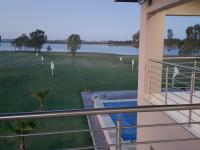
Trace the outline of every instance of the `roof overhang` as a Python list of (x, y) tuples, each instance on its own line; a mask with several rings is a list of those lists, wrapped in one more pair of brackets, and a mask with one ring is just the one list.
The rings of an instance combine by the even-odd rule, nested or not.
[(115, 0), (115, 2), (138, 2), (138, 0)]
[(113, 0), (116, 2), (139, 2), (140, 5), (146, 2), (149, 4), (147, 5), (151, 5), (152, 1), (153, 0)]

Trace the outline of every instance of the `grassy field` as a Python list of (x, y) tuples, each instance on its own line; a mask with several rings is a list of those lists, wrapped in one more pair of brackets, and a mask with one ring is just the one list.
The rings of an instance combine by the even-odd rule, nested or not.
[[(119, 56), (108, 54), (80, 53), (74, 58), (65, 53), (46, 53), (42, 54), (44, 58), (44, 64), (41, 63), (40, 57), (36, 57), (34, 53), (6, 52), (0, 52), (0, 113), (11, 112), (16, 112), (35, 111), (39, 110), (39, 103), (32, 95), (33, 90), (48, 89), (51, 91), (46, 98), (45, 105), (45, 110), (72, 109), (76, 109), (83, 108), (83, 104), (80, 93), (82, 91), (122, 90), (130, 90), (137, 89), (137, 68), (131, 71), (131, 61), (134, 56), (123, 56), (124, 63), (121, 65), (119, 62)], [(80, 133), (78, 134), (68, 134), (47, 136), (31, 137), (26, 138), (27, 150), (51, 150), (62, 149), (71, 147), (88, 146), (93, 144), (89, 133)], [(87, 121), (85, 117), (77, 117), (75, 118), (62, 118), (50, 119), (36, 120), (37, 126), (34, 131), (34, 133), (51, 131), (60, 131), (72, 129), (88, 129)], [(17, 138), (11, 138), (9, 139), (0, 139), (0, 150), (16, 150), (18, 147)], [(6, 122), (0, 122), (0, 135), (15, 134), (8, 130)], [(50, 61), (53, 60), (55, 65), (55, 76), (51, 78), (50, 65)], [(137, 57), (135, 57), (135, 62), (137, 67)]]

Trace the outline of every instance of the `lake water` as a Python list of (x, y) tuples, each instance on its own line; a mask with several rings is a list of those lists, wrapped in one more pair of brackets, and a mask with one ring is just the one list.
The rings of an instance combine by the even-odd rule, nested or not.
[[(115, 46), (105, 45), (101, 45), (93, 44), (95, 45), (87, 44), (83, 44), (82, 43), (80, 51), (79, 49), (78, 52), (89, 52), (102, 53), (106, 53), (122, 55), (137, 55), (139, 54), (139, 50), (136, 48), (128, 46)], [(44, 44), (42, 50), (43, 51), (47, 51), (47, 46), (50, 45), (52, 49), (53, 52), (68, 52), (66, 44)], [(1, 51), (13, 51), (16, 49), (10, 44), (12, 43), (1, 43), (0, 50)], [(164, 50), (164, 55), (178, 55), (178, 51), (180, 51), (176, 48), (175, 48), (168, 50), (166, 47)]]

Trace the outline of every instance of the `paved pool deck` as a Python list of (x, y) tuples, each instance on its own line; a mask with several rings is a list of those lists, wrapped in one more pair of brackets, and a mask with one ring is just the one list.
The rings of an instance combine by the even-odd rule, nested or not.
[[(133, 90), (128, 90), (124, 91), (105, 91), (87, 92), (81, 92), (82, 100), (83, 98), (84, 108), (87, 109), (95, 108), (94, 103), (92, 100), (92, 97), (98, 95), (104, 95), (106, 100), (129, 99), (136, 99), (137, 97), (137, 91)], [(99, 146), (105, 146), (108, 147), (108, 143), (107, 144), (106, 138), (103, 132), (103, 130), (98, 130), (100, 131), (92, 131), (91, 134), (93, 140), (93, 144), (98, 147)], [(101, 128), (101, 126), (97, 117), (97, 115), (89, 115), (87, 116), (88, 120), (88, 124), (90, 129)], [(95, 148), (98, 150), (105, 150), (110, 149), (108, 148), (107, 149), (104, 147), (102, 148)]]

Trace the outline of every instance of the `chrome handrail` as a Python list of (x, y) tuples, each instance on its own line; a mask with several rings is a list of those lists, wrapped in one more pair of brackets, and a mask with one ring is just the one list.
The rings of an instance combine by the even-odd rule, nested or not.
[[(47, 111), (43, 112), (32, 112), (12, 113), (0, 114), (0, 121), (7, 120), (29, 119), (41, 119), (43, 118), (62, 117), (83, 116), (88, 115), (109, 114), (118, 113), (123, 113), (144, 112), (156, 112), (186, 110), (193, 110), (200, 109), (200, 104), (184, 104), (182, 105), (157, 105), (139, 106), (131, 108), (130, 107), (120, 108), (110, 108), (88, 109), (66, 110)], [(51, 135), (60, 134), (76, 133), (83, 132), (87, 132), (103, 130), (112, 130), (116, 129), (116, 143), (114, 144), (110, 144), (103, 146), (96, 145), (88, 147), (81, 147), (71, 148), (71, 150), (77, 150), (90, 149), (94, 148), (96, 149), (101, 148), (105, 148), (109, 149), (109, 147), (114, 147), (118, 150), (122, 150), (120, 149), (125, 145), (129, 146), (134, 145), (148, 144), (151, 143), (151, 144), (156, 143), (165, 143), (179, 141), (179, 142), (184, 141), (190, 141), (199, 140), (199, 138), (176, 139), (165, 140), (147, 141), (134, 141), (130, 143), (121, 143), (121, 129), (126, 128), (141, 128), (169, 126), (181, 125), (185, 125), (189, 124), (187, 122), (179, 123), (154, 124), (139, 125), (131, 126), (122, 126), (121, 123), (120, 119), (118, 119), (116, 127), (97, 128), (95, 129), (84, 129), (61, 131), (49, 132), (39, 133), (16, 135), (0, 136), (0, 139), (18, 137), (39, 136)], [(190, 122), (190, 124), (199, 124), (199, 122)]]
[(163, 60), (200, 60), (200, 57), (164, 57)]
[[(8, 138), (25, 137), (42, 136), (50, 135), (65, 134), (73, 133), (88, 132), (94, 131), (111, 130), (116, 130), (117, 127), (104, 127), (106, 128), (101, 128), (85, 129), (80, 129), (68, 130), (60, 131), (44, 132), (36, 133), (22, 134), (10, 135), (6, 135), (0, 136), (0, 139)], [(136, 128), (142, 128), (159, 127), (164, 127), (177, 126), (181, 126), (188, 125), (188, 122), (183, 122), (181, 123), (169, 123), (153, 124), (138, 125), (128, 126), (121, 126), (121, 129)], [(200, 122), (191, 122), (192, 125), (199, 124), (200, 124)]]
[(159, 63), (160, 64), (167, 65), (180, 68), (187, 69), (192, 71), (196, 71), (200, 72), (200, 69), (194, 67), (190, 67), (183, 65), (177, 64), (175, 63), (165, 62), (158, 60), (150, 59), (150, 62)]
[(107, 114), (124, 113), (143, 112), (152, 112), (169, 111), (188, 110), (195, 110), (200, 109), (200, 104), (182, 104), (178, 105), (153, 105), (132, 107), (112, 108), (106, 108), (90, 109), (86, 109), (66, 110), (62, 110), (39, 112), (30, 112), (14, 113), (10, 113), (0, 114), (0, 121), (7, 120), (11, 120), (30, 119), (51, 118), (60, 117), (64, 117), (81, 116), (90, 115)]

